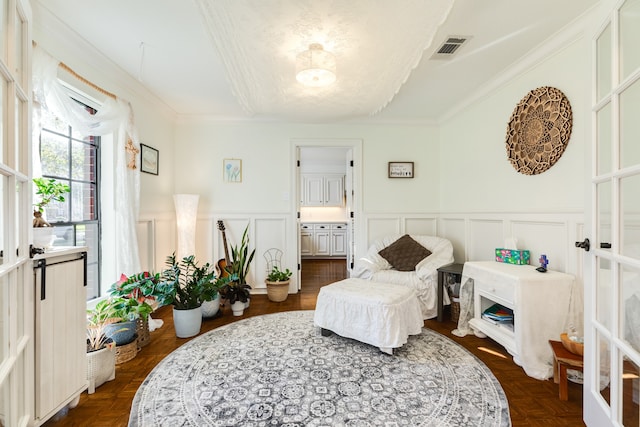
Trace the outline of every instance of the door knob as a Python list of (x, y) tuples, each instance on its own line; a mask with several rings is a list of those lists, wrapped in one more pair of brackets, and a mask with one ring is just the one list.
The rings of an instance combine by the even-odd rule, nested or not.
[(581, 248), (585, 250), (585, 251), (589, 251), (590, 249), (590, 242), (588, 238), (585, 238), (584, 241), (580, 242), (575, 242), (575, 247)]

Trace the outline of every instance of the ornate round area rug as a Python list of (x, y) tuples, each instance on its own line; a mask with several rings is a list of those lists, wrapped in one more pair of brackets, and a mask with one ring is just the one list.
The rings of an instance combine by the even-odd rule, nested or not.
[(482, 362), (461, 346), (440, 334), (426, 329), (419, 335), (409, 337), (408, 343), (389, 356), (377, 348), (335, 335), (323, 337), (313, 323), (313, 311), (294, 311), (249, 318), (215, 329), (181, 346), (156, 366), (139, 388), (134, 398), (129, 425), (142, 427), (161, 426), (456, 426), (511, 426), (508, 404), (499, 382)]

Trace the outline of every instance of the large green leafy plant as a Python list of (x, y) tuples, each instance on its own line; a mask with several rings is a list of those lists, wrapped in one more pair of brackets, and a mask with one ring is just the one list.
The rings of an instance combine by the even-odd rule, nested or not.
[(44, 209), (52, 202), (65, 202), (65, 194), (70, 192), (70, 189), (69, 185), (59, 182), (54, 179), (38, 178), (33, 178), (33, 182), (36, 186), (37, 190), (35, 194), (40, 197), (40, 201), (34, 204), (34, 216), (33, 227), (46, 227), (51, 225), (41, 217), (44, 211)]
[(155, 286), (153, 295), (157, 298), (160, 305), (172, 304), (175, 308), (180, 310), (198, 308), (201, 304), (203, 295), (208, 287), (216, 281), (215, 269), (213, 265), (209, 263), (199, 266), (195, 260), (195, 256), (191, 255), (184, 258), (178, 262), (175, 253), (167, 257), (166, 261), (167, 269), (162, 272), (160, 281)]

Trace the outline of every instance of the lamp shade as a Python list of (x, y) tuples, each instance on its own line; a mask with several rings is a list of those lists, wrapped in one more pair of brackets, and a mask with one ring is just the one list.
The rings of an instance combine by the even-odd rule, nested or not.
[(331, 53), (324, 50), (321, 44), (315, 43), (309, 45), (309, 49), (297, 55), (296, 60), (296, 79), (305, 86), (310, 86), (317, 87), (331, 85), (336, 79), (336, 65), (335, 56)]
[(195, 255), (195, 240), (196, 220), (198, 207), (199, 195), (195, 194), (177, 194), (173, 196), (176, 213), (177, 230), (178, 240), (178, 246), (176, 256), (179, 260), (186, 256)]

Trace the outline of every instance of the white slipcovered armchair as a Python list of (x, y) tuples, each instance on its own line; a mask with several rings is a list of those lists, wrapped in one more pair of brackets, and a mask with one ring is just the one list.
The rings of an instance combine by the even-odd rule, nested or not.
[[(409, 236), (432, 253), (417, 264), (414, 271), (399, 271), (393, 268), (389, 262), (378, 253), (399, 239), (403, 235), (390, 235), (376, 241), (369, 248), (366, 256), (357, 260), (353, 272), (353, 276), (377, 282), (404, 285), (416, 290), (424, 319), (429, 319), (437, 316), (437, 295), (438, 277), (437, 268), (454, 262), (452, 243), (446, 239), (434, 236), (418, 235)], [(450, 304), (448, 294), (444, 291), (444, 305)]]

